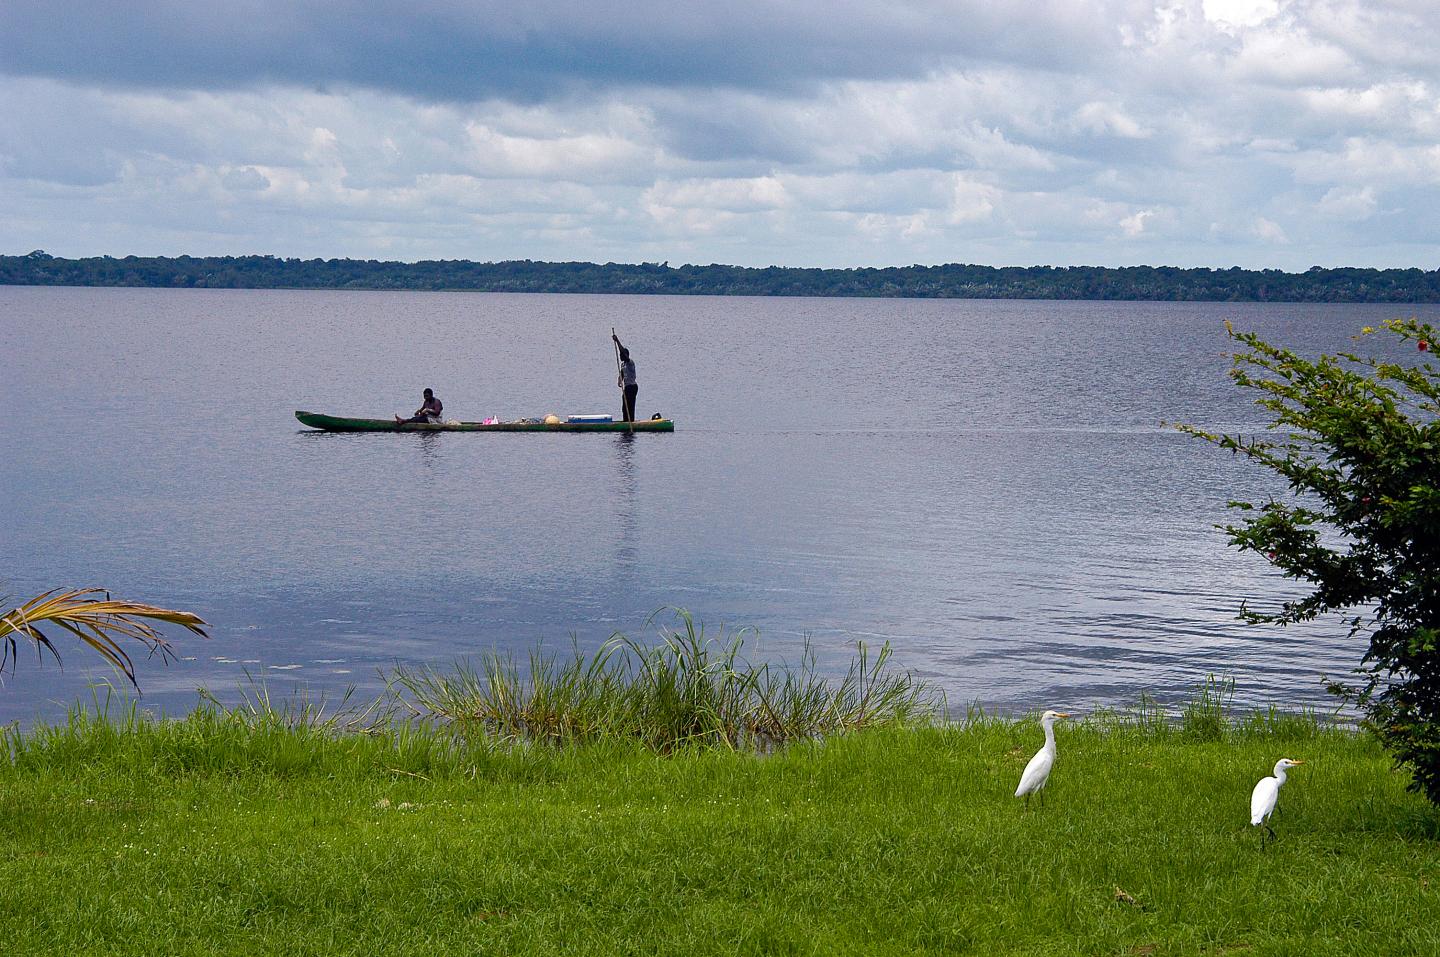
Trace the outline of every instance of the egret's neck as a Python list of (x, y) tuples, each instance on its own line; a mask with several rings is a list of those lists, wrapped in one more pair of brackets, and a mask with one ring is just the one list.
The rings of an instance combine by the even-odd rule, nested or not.
[(1056, 746), (1054, 731), (1054, 720), (1042, 722), (1045, 736), (1045, 748), (1054, 751)]
[(1287, 779), (1287, 770), (1282, 766), (1277, 766), (1274, 770), (1274, 777), (1277, 779), (1278, 785), (1283, 785)]

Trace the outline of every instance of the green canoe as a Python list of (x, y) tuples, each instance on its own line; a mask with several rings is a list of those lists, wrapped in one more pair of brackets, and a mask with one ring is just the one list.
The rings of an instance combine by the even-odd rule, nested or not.
[(393, 419), (372, 419), (340, 417), (297, 410), (294, 415), (302, 424), (315, 429), (332, 432), (391, 432), (464, 431), (487, 432), (674, 432), (674, 422), (669, 419), (653, 419), (630, 422), (568, 422), (563, 420), (551, 423), (539, 420), (490, 423), (472, 422), (459, 422), (435, 424), (423, 423), (397, 423)]

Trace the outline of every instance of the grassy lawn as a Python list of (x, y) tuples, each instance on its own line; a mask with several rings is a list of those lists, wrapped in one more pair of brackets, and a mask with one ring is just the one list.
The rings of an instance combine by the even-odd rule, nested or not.
[[(1428, 954), (1440, 951), (1440, 816), (1412, 794), (1369, 738), (1296, 722), (1224, 732), (1214, 741), (1172, 730), (1061, 724), (1057, 764), (1044, 806), (1025, 811), (1011, 792), (1042, 736), (1034, 722), (861, 732), (760, 757), (713, 749), (661, 756), (622, 741), (557, 748), (450, 747), (434, 732), (326, 735), (211, 712), (164, 724), (86, 721), (10, 740), (14, 760), (0, 766), (0, 953), (45, 954), (1220, 954)], [(1249, 789), (1282, 756), (1306, 759), (1281, 792), (1276, 842), (1265, 849), (1247, 823)]]

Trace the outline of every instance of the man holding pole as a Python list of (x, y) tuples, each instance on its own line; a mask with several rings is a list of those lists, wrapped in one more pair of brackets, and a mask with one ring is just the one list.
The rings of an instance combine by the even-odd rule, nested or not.
[(616, 348), (618, 369), (617, 384), (623, 391), (622, 408), (622, 421), (631, 422), (635, 420), (635, 400), (638, 393), (635, 365), (627, 348), (623, 346), (612, 328), (612, 339)]

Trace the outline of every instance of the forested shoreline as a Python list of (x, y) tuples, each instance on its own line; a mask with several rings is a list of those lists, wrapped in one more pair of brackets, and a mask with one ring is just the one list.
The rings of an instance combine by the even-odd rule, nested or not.
[(344, 259), (299, 259), (260, 255), (212, 257), (100, 257), (64, 259), (36, 251), (26, 255), (0, 256), (0, 285), (204, 288), (340, 289), (702, 295), (1263, 302), (1440, 303), (1440, 270), (1314, 267), (1302, 273), (1266, 270), (1159, 267), (995, 267), (963, 264), (841, 269), (691, 265), (516, 261), (482, 263), (463, 260), (406, 262)]

